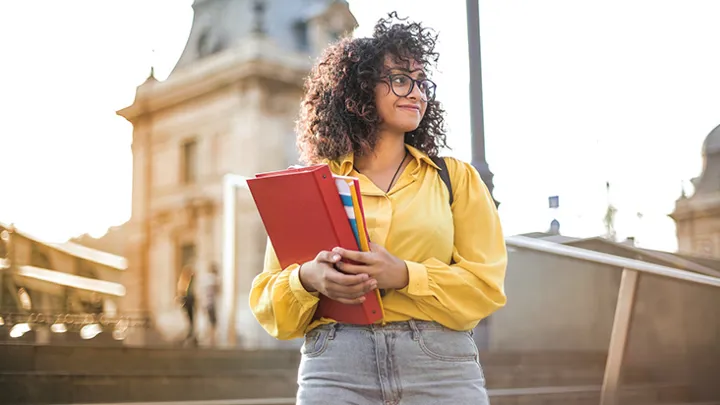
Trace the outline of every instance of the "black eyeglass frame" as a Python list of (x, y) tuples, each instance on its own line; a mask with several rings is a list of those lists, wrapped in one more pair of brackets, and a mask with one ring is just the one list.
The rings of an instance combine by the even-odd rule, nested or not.
[[(431, 80), (427, 78), (419, 79), (416, 80), (407, 74), (403, 73), (392, 73), (382, 77), (384, 79), (388, 79), (390, 88), (395, 95), (399, 97), (406, 97), (412, 93), (416, 84), (420, 86), (423, 81), (428, 84), (428, 89), (432, 89), (432, 98), (429, 98), (427, 94), (421, 90), (421, 97), (422, 101), (427, 102), (431, 102), (435, 100), (436, 95), (437, 85)], [(398, 93), (395, 89), (393, 85), (393, 77), (403, 76), (410, 80), (411, 84), (407, 93), (403, 95)]]

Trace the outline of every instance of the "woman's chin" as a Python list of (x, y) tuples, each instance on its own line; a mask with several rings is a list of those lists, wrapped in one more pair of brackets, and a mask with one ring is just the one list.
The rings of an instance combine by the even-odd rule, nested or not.
[(405, 133), (414, 131), (418, 128), (419, 124), (419, 122), (405, 122), (398, 125), (397, 126), (399, 132)]

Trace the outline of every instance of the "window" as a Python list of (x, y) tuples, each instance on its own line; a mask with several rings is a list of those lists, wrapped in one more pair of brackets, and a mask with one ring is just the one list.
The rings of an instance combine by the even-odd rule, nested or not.
[(205, 29), (198, 38), (197, 43), (197, 51), (199, 56), (202, 57), (207, 56), (210, 52), (210, 29)]
[(5, 230), (1, 228), (0, 229), (0, 259), (5, 258), (7, 257), (9, 252), (8, 251), (9, 233)]
[(308, 52), (310, 49), (308, 34), (308, 28), (307, 23), (303, 21), (300, 21), (295, 24), (294, 28), (295, 32), (295, 36), (297, 43), (298, 50), (304, 52)]
[(90, 261), (80, 258), (76, 258), (75, 262), (76, 271), (76, 275), (87, 278), (96, 279), (100, 279), (96, 272), (95, 267)]
[(337, 31), (330, 31), (329, 34), (330, 41), (333, 43), (338, 42), (342, 37), (342, 33)]
[(30, 265), (39, 268), (53, 270), (49, 257), (46, 253), (44, 247), (40, 247), (38, 244), (33, 242), (31, 246), (31, 250)]
[(191, 140), (184, 143), (182, 147), (181, 176), (181, 180), (183, 184), (191, 184), (196, 182), (197, 178), (197, 167), (198, 163), (197, 158), (197, 143), (195, 140)]

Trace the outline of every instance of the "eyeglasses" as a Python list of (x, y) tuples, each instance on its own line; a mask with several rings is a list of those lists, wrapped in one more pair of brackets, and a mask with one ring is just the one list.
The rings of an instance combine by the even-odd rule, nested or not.
[(416, 83), (420, 91), (421, 98), (424, 102), (433, 101), (435, 98), (436, 84), (428, 79), (424, 79), (416, 80), (406, 74), (391, 74), (386, 76), (389, 80), (393, 93), (399, 97), (406, 97), (411, 94)]

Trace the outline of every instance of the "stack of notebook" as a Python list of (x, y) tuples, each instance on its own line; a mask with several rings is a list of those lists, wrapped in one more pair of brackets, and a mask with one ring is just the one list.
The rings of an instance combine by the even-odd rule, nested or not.
[[(351, 177), (334, 175), (326, 164), (258, 174), (247, 182), (261, 218), (282, 267), (298, 264), (313, 260), (320, 251), (341, 247), (350, 250), (369, 251), (369, 242), (358, 179)], [(367, 292), (363, 304), (352, 305), (344, 304), (322, 295), (315, 313), (315, 318), (330, 318), (342, 323), (363, 324), (372, 324), (384, 318), (379, 290)]]
[(370, 251), (369, 244), (369, 238), (367, 231), (362, 204), (362, 201), (358, 179), (353, 177), (333, 175), (339, 195), (344, 207), (360, 251)]

